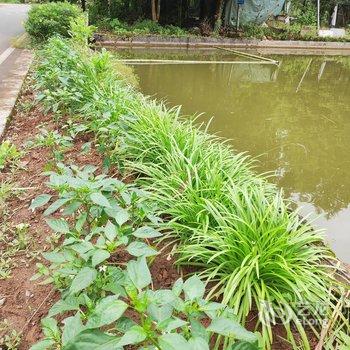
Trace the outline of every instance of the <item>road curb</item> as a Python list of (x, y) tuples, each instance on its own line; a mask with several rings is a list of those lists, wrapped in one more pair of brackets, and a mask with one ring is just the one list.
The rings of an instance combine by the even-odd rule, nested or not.
[(19, 55), (15, 60), (6, 78), (0, 82), (0, 140), (2, 139), (5, 130), (13, 111), (15, 105), (22, 87), (23, 82), (28, 72), (30, 66), (33, 60), (33, 55), (31, 51), (27, 50), (18, 50), (21, 51)]

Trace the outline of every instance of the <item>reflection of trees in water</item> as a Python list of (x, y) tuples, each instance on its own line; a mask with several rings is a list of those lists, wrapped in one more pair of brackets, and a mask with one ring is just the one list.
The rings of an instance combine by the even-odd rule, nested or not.
[(326, 212), (330, 217), (350, 204), (350, 158), (348, 154), (350, 147), (350, 108), (349, 104), (350, 88), (350, 65), (347, 60), (334, 59), (327, 61), (320, 78), (320, 70), (324, 58), (314, 58), (297, 94), (296, 89), (311, 57), (283, 57), (281, 66), (277, 69), (267, 65), (252, 65), (168, 66), (160, 66), (142, 67), (142, 76), (149, 75), (141, 84), (147, 93), (159, 91), (161, 96), (167, 96), (171, 104), (184, 103), (184, 112), (189, 113), (205, 111), (206, 115), (201, 121), (215, 114), (211, 130), (233, 139), (233, 145), (241, 151), (248, 151), (255, 156), (263, 153), (261, 158), (263, 170), (278, 170), (276, 180), (285, 190), (287, 194), (300, 193), (300, 197)]

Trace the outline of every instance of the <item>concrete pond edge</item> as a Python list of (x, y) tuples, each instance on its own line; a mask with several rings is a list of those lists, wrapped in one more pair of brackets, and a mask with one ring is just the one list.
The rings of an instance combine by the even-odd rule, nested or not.
[(259, 49), (273, 49), (285, 50), (287, 54), (290, 51), (297, 51), (301, 53), (306, 50), (314, 52), (317, 51), (325, 51), (327, 54), (332, 51), (337, 51), (333, 54), (345, 54), (350, 55), (350, 42), (307, 41), (293, 41), (271, 40), (242, 39), (230, 38), (200, 37), (180, 37), (149, 35), (143, 36), (136, 36), (124, 38), (108, 34), (100, 33), (95, 36), (97, 46), (123, 48), (133, 47), (138, 48), (146, 47), (163, 48), (177, 48), (210, 49), (214, 48), (214, 46), (230, 48)]

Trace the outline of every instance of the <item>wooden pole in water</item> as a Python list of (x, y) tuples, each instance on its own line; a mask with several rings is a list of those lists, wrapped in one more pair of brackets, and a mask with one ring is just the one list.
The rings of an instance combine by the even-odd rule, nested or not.
[(317, 35), (319, 34), (320, 26), (320, 0), (317, 0)]
[(256, 55), (243, 52), (231, 49), (219, 47), (217, 46), (211, 46), (214, 48), (225, 51), (231, 52), (239, 56), (245, 57), (249, 57), (249, 58), (262, 61), (266, 61), (276, 65), (278, 65), (278, 61), (268, 58), (261, 56)]
[(297, 87), (296, 92), (296, 94), (299, 90), (306, 75), (311, 65), (313, 59), (311, 58), (309, 61), (309, 62), (306, 68), (300, 81)]
[(327, 61), (323, 61), (320, 67), (320, 69), (318, 75), (318, 80), (319, 82), (323, 74)]
[(123, 63), (136, 64), (274, 64), (273, 62), (265, 61), (205, 61), (185, 60), (169, 60), (163, 59), (165, 60), (159, 59), (120, 59)]

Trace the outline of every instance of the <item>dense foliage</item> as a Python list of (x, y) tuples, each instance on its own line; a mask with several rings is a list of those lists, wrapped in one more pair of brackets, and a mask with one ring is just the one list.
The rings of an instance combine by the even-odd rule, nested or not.
[[(143, 96), (128, 84), (124, 76), (115, 66), (115, 58), (105, 51), (92, 53), (83, 43), (82, 34), (87, 29), (82, 25), (76, 26), (71, 40), (52, 38), (39, 55), (39, 64), (36, 76), (39, 93), (38, 98), (57, 113), (67, 113), (76, 117), (86, 130), (94, 132), (100, 149), (106, 156), (106, 164), (114, 163), (139, 175), (138, 181), (149, 194), (151, 201), (157, 204), (156, 214), (165, 216), (170, 219), (163, 224), (167, 229), (163, 236), (179, 244), (179, 262), (201, 267), (200, 273), (203, 280), (210, 282), (209, 297), (221, 299), (224, 304), (232, 307), (240, 322), (255, 308), (259, 309), (264, 346), (268, 347), (273, 338), (271, 326), (277, 318), (281, 317), (289, 339), (296, 348), (297, 342), (292, 332), (293, 325), (298, 329), (304, 349), (310, 349), (305, 328), (310, 318), (321, 326), (325, 316), (315, 305), (324, 305), (328, 316), (334, 307), (333, 289), (339, 294), (339, 285), (333, 277), (332, 256), (324, 244), (321, 236), (291, 208), (291, 203), (283, 198), (283, 194), (264, 177), (253, 173), (252, 160), (244, 154), (237, 154), (225, 143), (201, 130), (193, 122), (181, 118), (179, 109), (168, 110), (164, 105)], [(100, 206), (108, 207), (109, 198), (98, 196)], [(308, 317), (300, 319), (299, 309), (307, 310)], [(89, 254), (84, 260), (91, 265)], [(102, 228), (96, 234), (106, 230)]]
[(61, 35), (65, 37), (69, 36), (70, 21), (76, 18), (81, 14), (81, 10), (75, 5), (70, 4), (66, 2), (51, 3), (43, 4), (39, 6), (32, 6), (28, 14), (28, 18), (25, 24), (25, 28), (34, 41), (44, 41), (56, 34)]

